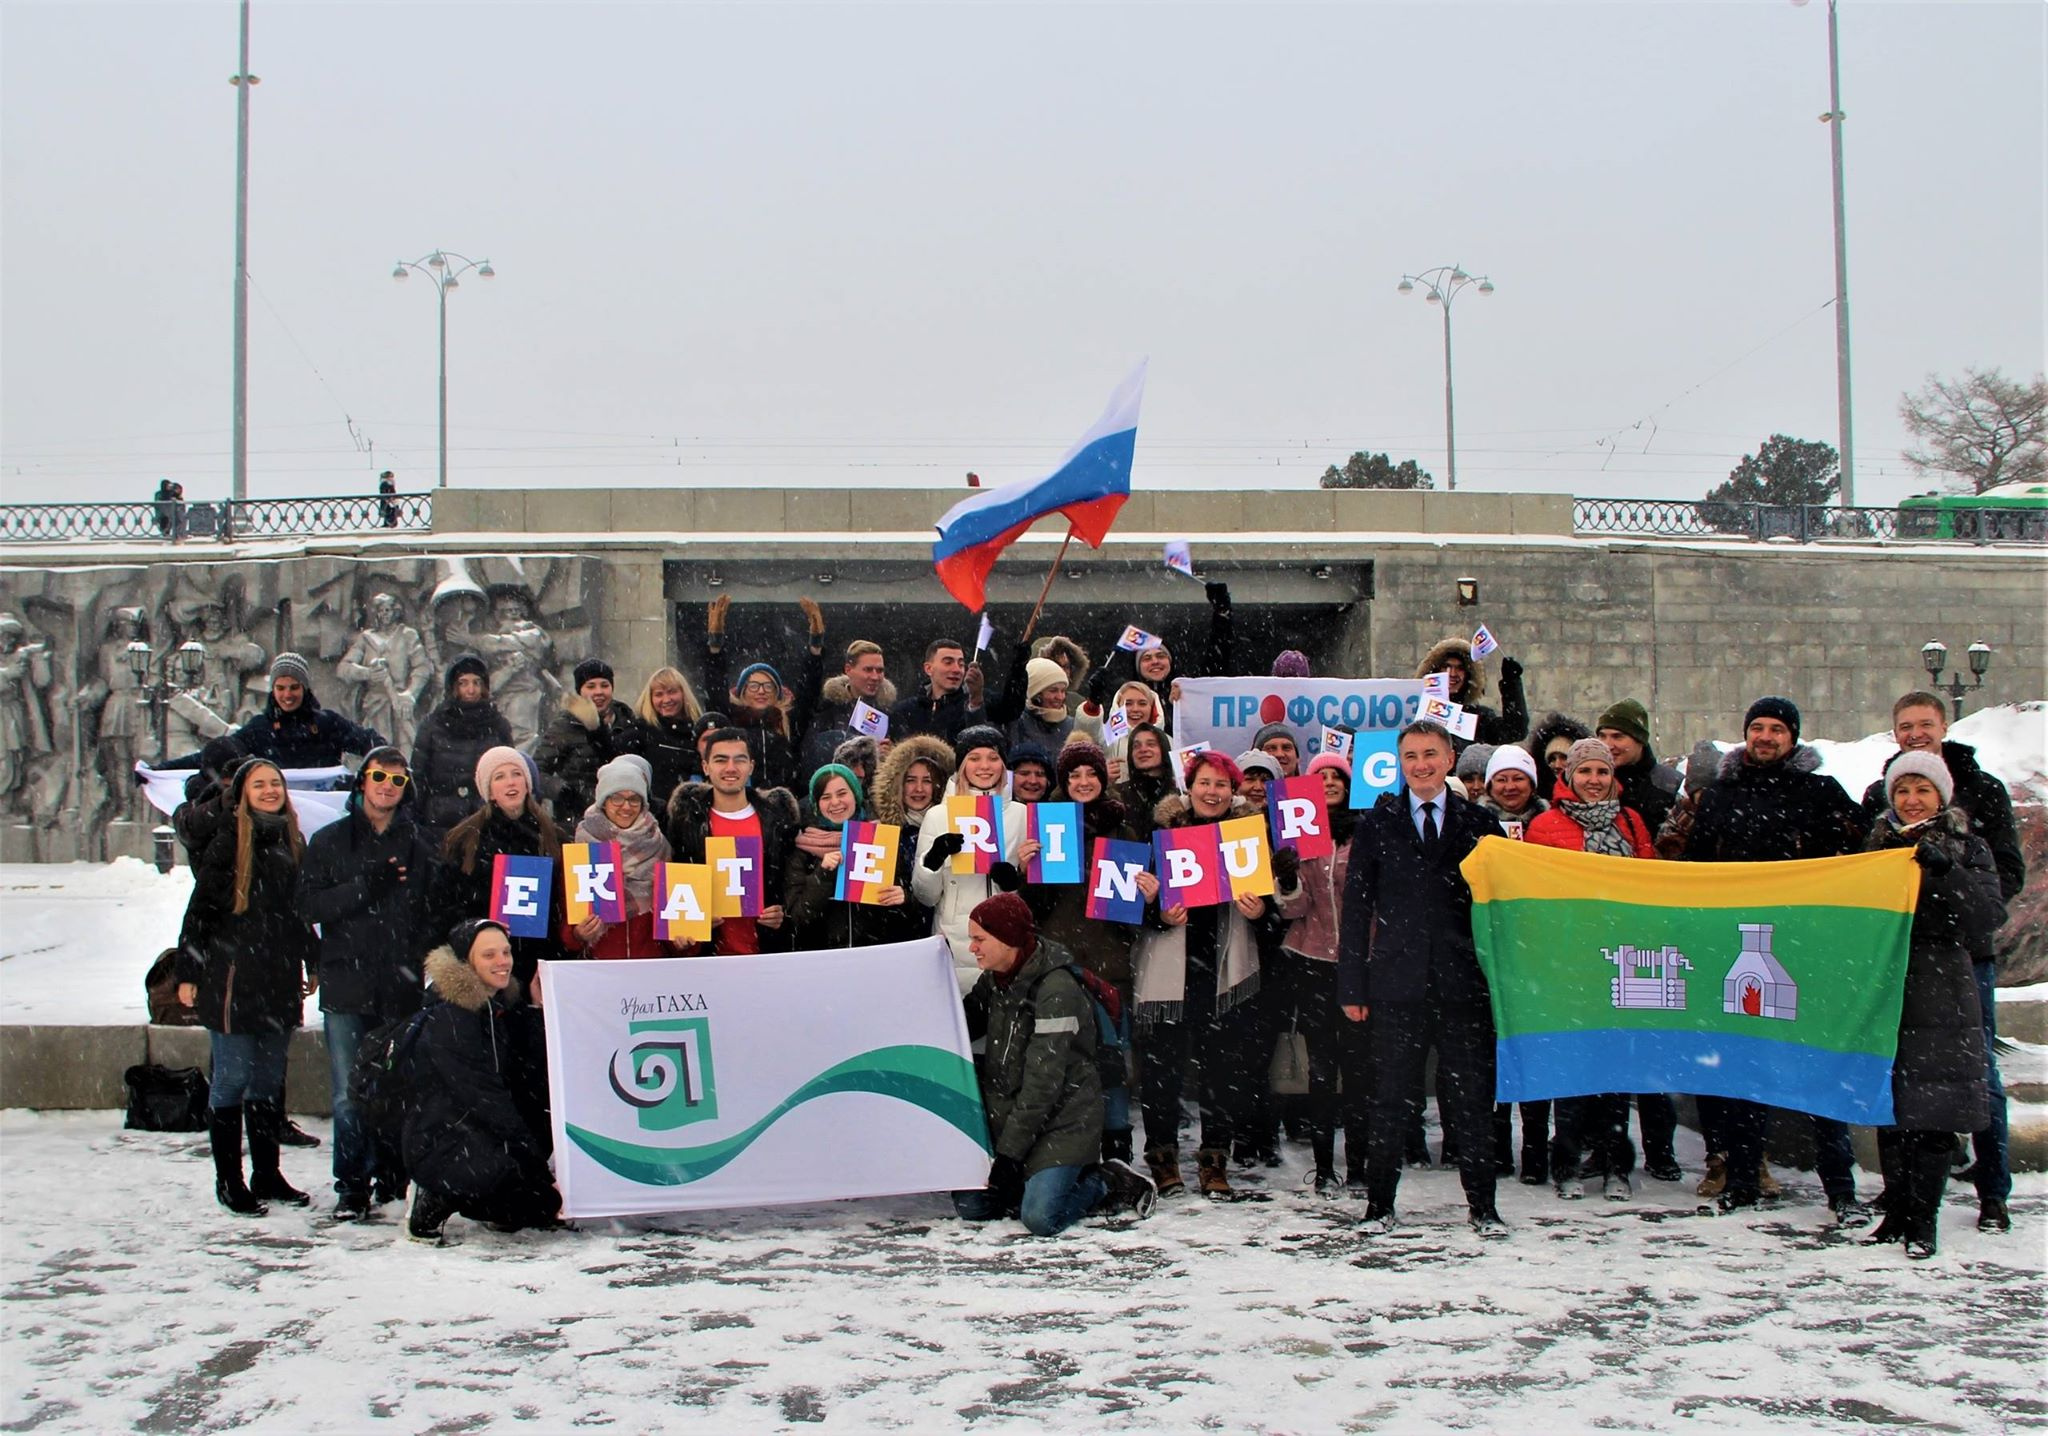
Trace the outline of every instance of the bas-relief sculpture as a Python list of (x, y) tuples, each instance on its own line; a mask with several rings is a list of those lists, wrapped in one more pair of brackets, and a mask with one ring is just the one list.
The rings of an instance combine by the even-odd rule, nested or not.
[[(480, 657), (491, 669), (494, 697), (523, 745), (538, 736), (565, 685), (558, 652), (581, 657), (590, 641), (585, 601), (586, 561), (575, 558), (379, 558), (165, 563), (124, 568), (0, 568), (0, 831), (7, 861), (97, 859), (123, 852), (147, 854), (147, 830), (159, 821), (130, 779), (134, 763), (190, 753), (264, 710), (273, 654), (290, 649), (307, 657), (319, 699), (409, 749), (420, 717), (441, 700), (445, 668), (464, 653)], [(191, 639), (206, 648), (196, 682), (183, 687), (166, 658)], [(138, 680), (129, 653), (134, 642), (150, 645), (150, 672)], [(161, 718), (146, 699), (157, 684), (165, 700)]]

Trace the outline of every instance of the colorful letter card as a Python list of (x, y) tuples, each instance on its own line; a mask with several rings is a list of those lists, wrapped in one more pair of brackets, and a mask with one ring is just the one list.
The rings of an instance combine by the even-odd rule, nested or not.
[(708, 942), (712, 935), (712, 897), (715, 870), (708, 864), (664, 863), (658, 866), (654, 931), (657, 939), (673, 942)]
[(545, 937), (550, 935), (550, 920), (555, 862), (548, 858), (501, 854), (494, 858), (489, 916), (515, 937)]
[(1093, 844), (1086, 913), (1090, 920), (1136, 924), (1143, 920), (1145, 899), (1135, 879), (1149, 868), (1152, 850), (1147, 844), (1099, 838)]
[(1158, 830), (1154, 835), (1156, 864), (1162, 888), (1158, 900), (1162, 912), (1177, 906), (1190, 908), (1212, 906), (1227, 900), (1217, 824), (1190, 827)]
[(1026, 804), (1027, 836), (1040, 842), (1040, 852), (1026, 865), (1026, 881), (1036, 884), (1074, 884), (1082, 881), (1082, 813), (1078, 802)]
[(712, 918), (758, 918), (763, 905), (763, 852), (761, 839), (752, 837), (709, 837), (704, 844), (707, 863), (713, 870)]
[(1269, 896), (1276, 890), (1265, 821), (1257, 815), (1225, 821), (1217, 826), (1219, 847), (1222, 859), (1225, 897), (1231, 899), (1249, 896)]
[(1357, 735), (1354, 743), (1352, 783), (1350, 789), (1350, 802), (1354, 809), (1370, 808), (1383, 794), (1397, 791), (1401, 781), (1398, 757), (1398, 734), (1394, 730), (1364, 732)]
[(1319, 774), (1286, 779), (1267, 785), (1267, 806), (1275, 848), (1293, 848), (1301, 859), (1331, 856), (1334, 848), (1322, 779)]
[(1000, 848), (1002, 830), (1002, 797), (992, 794), (967, 794), (948, 797), (946, 801), (948, 831), (961, 835), (964, 842), (963, 850), (953, 857), (951, 871), (959, 875), (986, 875), (995, 863), (1003, 858)]
[(608, 924), (621, 924), (627, 921), (627, 908), (623, 885), (623, 857), (618, 843), (566, 843), (562, 848), (565, 879), (565, 917), (568, 924), (574, 927), (593, 915)]
[(869, 905), (878, 904), (882, 890), (894, 885), (902, 830), (900, 826), (868, 821), (854, 821), (846, 824), (842, 832), (841, 863), (838, 870), (835, 897), (840, 900)]

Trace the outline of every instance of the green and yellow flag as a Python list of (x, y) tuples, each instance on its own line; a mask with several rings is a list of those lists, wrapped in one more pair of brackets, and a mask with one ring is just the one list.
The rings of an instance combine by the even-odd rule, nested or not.
[(1472, 921), (1479, 962), (1489, 981), (1498, 1037), (1498, 1101), (1527, 1101), (1614, 1092), (1675, 1092), (1742, 1098), (1857, 1123), (1885, 1125), (1892, 1121), (1891, 1076), (1919, 873), (1909, 848), (1838, 858), (1769, 863), (1690, 864), (1607, 857), (1488, 837), (1462, 863), (1474, 897)]

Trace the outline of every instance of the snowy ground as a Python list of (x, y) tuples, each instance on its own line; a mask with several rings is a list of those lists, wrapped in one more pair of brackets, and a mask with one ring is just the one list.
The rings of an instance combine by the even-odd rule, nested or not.
[[(1145, 1224), (1083, 1227), (1051, 1241), (956, 1221), (941, 1198), (912, 1198), (670, 1219), (655, 1227), (504, 1237), (456, 1220), (459, 1245), (432, 1250), (402, 1241), (394, 1207), (376, 1225), (337, 1228), (304, 1211), (239, 1222), (212, 1205), (204, 1138), (121, 1132), (115, 1115), (0, 1113), (4, 1174), (4, 1431), (246, 1431), (861, 1430), (1776, 1430), (1897, 1428), (1997, 1432), (2048, 1424), (2042, 1362), (2048, 1178), (2022, 1177), (2011, 1236), (1980, 1236), (1963, 1193), (1948, 1204), (1941, 1256), (1924, 1266), (1830, 1235), (1810, 1179), (1788, 1183), (1789, 1200), (1752, 1220), (1694, 1217), (1690, 1187), (1649, 1183), (1634, 1203), (1560, 1202), (1543, 1189), (1503, 1188), (1510, 1241), (1483, 1245), (1466, 1230), (1454, 1174), (1408, 1173), (1401, 1234), (1368, 1240), (1352, 1227), (1360, 1207), (1301, 1194), (1298, 1148), (1266, 1204), (1177, 1200)], [(320, 1188), (325, 1153), (287, 1153), (287, 1171)]]

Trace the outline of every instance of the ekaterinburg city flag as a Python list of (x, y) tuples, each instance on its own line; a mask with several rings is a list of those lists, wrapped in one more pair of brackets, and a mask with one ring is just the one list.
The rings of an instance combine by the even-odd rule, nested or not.
[(1461, 865), (1474, 897), (1472, 920), (1478, 958), (1491, 989), (1498, 1041), (1498, 1101), (1527, 1101), (1615, 1092), (1673, 1092), (1743, 1098), (1865, 1125), (1892, 1122), (1891, 1077), (1919, 874), (1910, 849), (1835, 858), (1771, 863), (1693, 864), (1600, 856), (1487, 837)]

